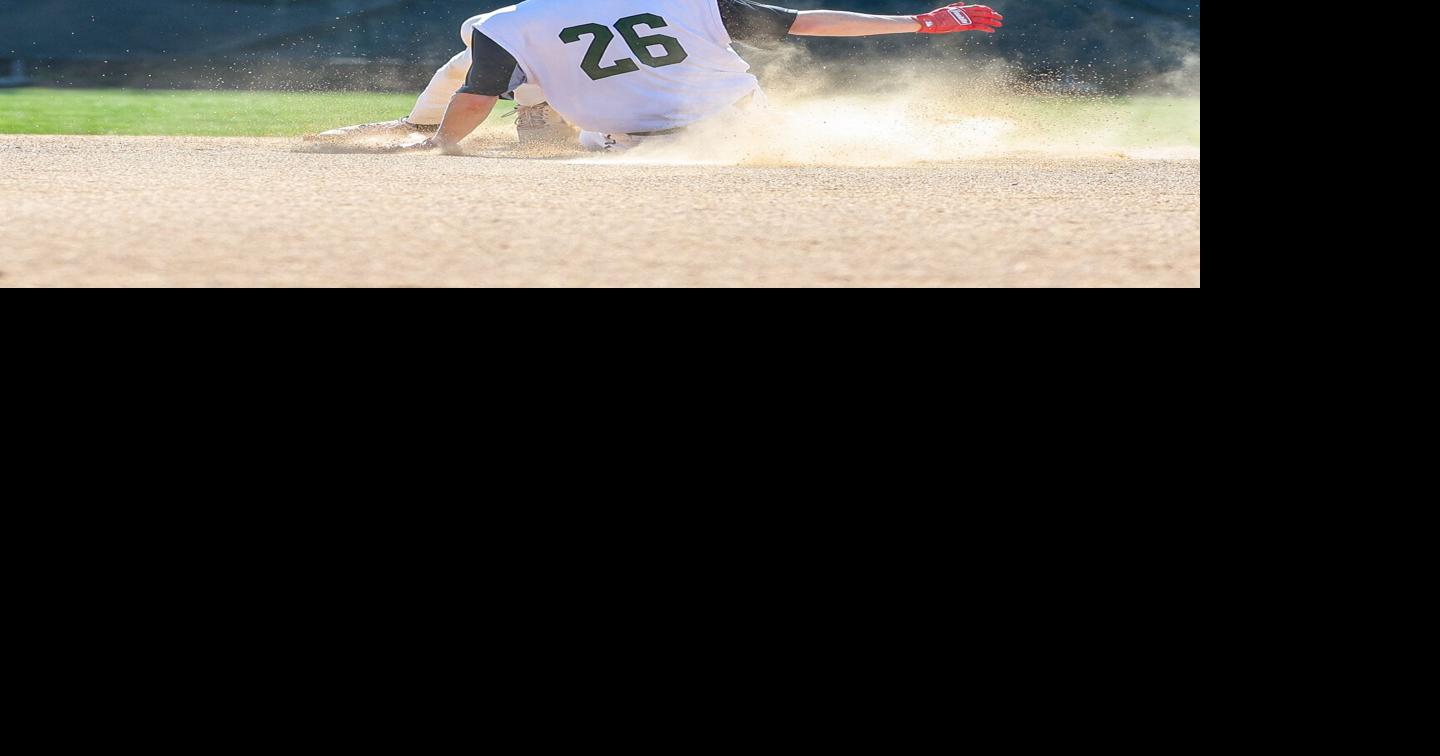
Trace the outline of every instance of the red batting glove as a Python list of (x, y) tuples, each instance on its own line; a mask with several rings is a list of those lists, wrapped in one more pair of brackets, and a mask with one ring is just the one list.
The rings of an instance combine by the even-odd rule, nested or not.
[(956, 3), (916, 17), (921, 25), (920, 34), (946, 34), (970, 31), (979, 31), (993, 34), (996, 29), (1003, 27), (1003, 16), (986, 5), (966, 5)]

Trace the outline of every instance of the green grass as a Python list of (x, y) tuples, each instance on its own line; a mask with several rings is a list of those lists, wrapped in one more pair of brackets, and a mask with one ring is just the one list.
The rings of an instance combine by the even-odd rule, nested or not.
[(416, 94), (234, 92), (53, 89), (29, 88), (0, 91), (0, 133), (17, 134), (79, 135), (230, 136), (293, 137), (351, 124), (396, 118), (406, 115), (414, 104)]
[[(409, 112), (416, 96), (412, 93), (298, 93), (50, 89), (0, 90), (0, 133), (70, 135), (235, 136), (295, 137), (340, 126), (401, 117)], [(1023, 133), (1053, 137), (1107, 133), (1109, 138), (1129, 146), (1200, 144), (1200, 100), (1196, 98), (1143, 97), (1123, 98), (1006, 97), (977, 102), (974, 114), (1008, 118), (1020, 125)], [(513, 107), (504, 102), (498, 116)]]
[(1184, 145), (1198, 147), (1201, 143), (1201, 100), (1197, 97), (1142, 96), (1138, 97), (1098, 97), (1088, 98), (1037, 97), (1017, 99), (1015, 117), (1018, 122), (1032, 130), (1052, 126), (1059, 131), (1082, 129), (1089, 132), (1108, 131), (1115, 142), (1134, 147)]

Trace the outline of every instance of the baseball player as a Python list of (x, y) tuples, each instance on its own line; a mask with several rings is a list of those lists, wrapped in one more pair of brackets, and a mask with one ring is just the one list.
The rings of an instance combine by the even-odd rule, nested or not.
[[(763, 103), (764, 95), (750, 67), (731, 46), (732, 40), (763, 47), (790, 35), (848, 37), (909, 33), (942, 34), (971, 31), (995, 33), (1004, 17), (987, 6), (957, 3), (917, 16), (887, 16), (826, 10), (798, 11), (745, 0), (529, 0), (468, 20), (462, 30), (469, 47), (438, 72), (408, 119), (339, 130), (328, 134), (435, 131), (431, 137), (406, 149), (458, 152), (458, 144), (488, 117), (500, 97), (513, 96), (517, 101), (522, 142), (528, 129), (553, 130), (562, 120), (582, 129), (581, 144), (592, 149), (626, 149), (650, 137), (676, 133), (701, 121)], [(439, 102), (452, 94), (440, 120)], [(457, 84), (457, 71), (468, 63), (464, 79)]]

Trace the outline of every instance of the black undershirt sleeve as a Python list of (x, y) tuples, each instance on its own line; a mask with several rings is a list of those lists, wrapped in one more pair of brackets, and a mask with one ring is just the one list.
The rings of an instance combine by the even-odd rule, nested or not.
[(759, 3), (752, 0), (718, 0), (719, 10), (725, 27), (733, 41), (759, 46), (768, 46), (786, 38), (799, 15), (799, 11)]
[(518, 64), (514, 57), (502, 47), (477, 29), (473, 33), (471, 50), (472, 56), (472, 64), (464, 86), (459, 89), (459, 93), (486, 96), (500, 96), (509, 92)]

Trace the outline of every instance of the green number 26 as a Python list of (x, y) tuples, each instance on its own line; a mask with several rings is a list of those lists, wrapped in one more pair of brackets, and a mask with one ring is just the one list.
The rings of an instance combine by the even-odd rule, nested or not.
[[(646, 13), (620, 19), (613, 25), (642, 64), (654, 68), (680, 64), (689, 56), (677, 38), (656, 34), (641, 37), (636, 31), (635, 26), (644, 25), (652, 30), (667, 27), (668, 23), (660, 16)], [(628, 58), (617, 59), (610, 67), (601, 66), (601, 62), (615, 35), (610, 28), (597, 23), (593, 23), (564, 29), (559, 36), (566, 45), (576, 42), (588, 34), (594, 38), (581, 64), (582, 70), (595, 81), (640, 70), (634, 59)], [(663, 47), (665, 54), (657, 57), (650, 52), (651, 47)]]

